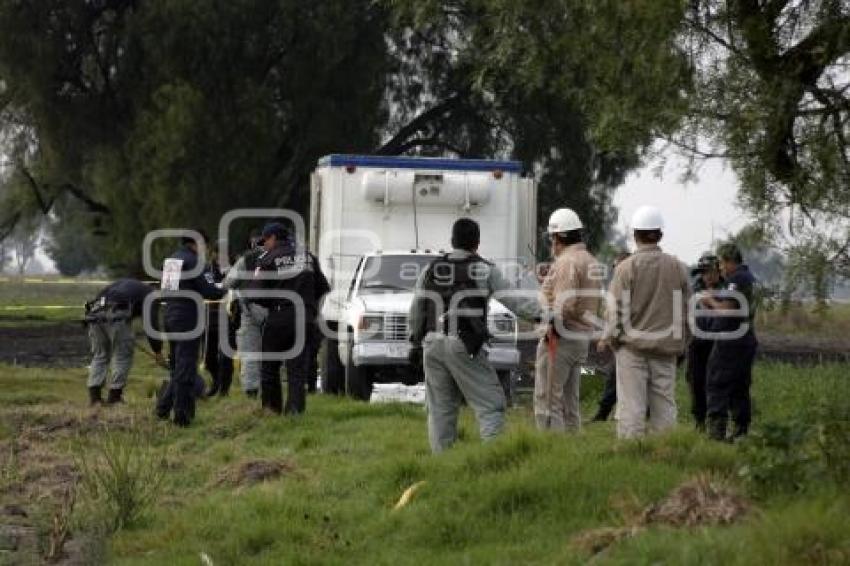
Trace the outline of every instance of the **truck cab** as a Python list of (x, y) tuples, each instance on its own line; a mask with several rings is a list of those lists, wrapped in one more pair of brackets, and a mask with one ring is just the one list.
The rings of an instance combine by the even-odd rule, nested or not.
[[(410, 348), (408, 318), (416, 282), (432, 261), (442, 254), (428, 250), (371, 252), (364, 255), (358, 263), (343, 309), (343, 324), (339, 329), (339, 338), (334, 346), (339, 364), (336, 376), (344, 378), (344, 383), (329, 384), (343, 387), (354, 397), (367, 399), (375, 382), (398, 382), (413, 384), (422, 380), (421, 371), (415, 369), (407, 362)], [(519, 366), (520, 355), (517, 346), (517, 321), (515, 315), (498, 301), (491, 299), (488, 309), (488, 323), (491, 340), (484, 347), (490, 361), (505, 384), (510, 378), (510, 372)]]

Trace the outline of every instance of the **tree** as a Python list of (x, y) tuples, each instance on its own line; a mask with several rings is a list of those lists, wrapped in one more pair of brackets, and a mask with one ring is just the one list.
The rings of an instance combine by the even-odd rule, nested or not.
[(91, 225), (93, 221), (90, 212), (78, 201), (72, 197), (65, 195), (63, 199), (68, 202), (59, 202), (55, 212), (49, 218), (47, 224), (47, 242), (45, 248), (46, 253), (54, 262), (59, 272), (66, 276), (76, 276), (82, 273), (95, 270), (99, 265), (99, 254), (105, 243), (96, 234), (96, 227)]
[(10, 240), (11, 248), (14, 254), (15, 267), (19, 275), (24, 275), (28, 266), (33, 259), (38, 248), (40, 240), (41, 228), (41, 218), (37, 217), (31, 217), (17, 224), (11, 236)]
[(5, 207), (0, 223), (8, 226), (35, 207), (46, 214), (69, 194), (99, 217), (100, 231), (109, 235), (103, 262), (121, 270), (140, 270), (140, 242), (148, 230), (166, 226), (215, 227), (223, 211), (246, 206), (288, 206), (304, 211), (308, 175), (318, 156), (333, 151), (361, 151), (377, 144), (377, 125), (385, 118), (382, 102), (386, 61), (384, 12), (368, 0), (324, 2), (243, 0), (225, 1), (50, 0), (36, 3), (1, 0), (0, 13), (0, 78), (8, 86), (1, 102), (5, 131), (30, 138), (12, 154), (18, 181), (16, 191), (29, 193), (30, 199), (17, 198), (18, 207)]
[(390, 81), (391, 106), (394, 110), (394, 133), (379, 151), (447, 152), (462, 156), (509, 156), (522, 160), (540, 180), (538, 220), (544, 223), (554, 208), (568, 205), (578, 211), (588, 227), (591, 244), (600, 247), (615, 216), (610, 196), (629, 170), (636, 167), (655, 136), (674, 132), (686, 106), (684, 96), (689, 80), (689, 66), (675, 39), (684, 8), (678, 0), (647, 2), (537, 0), (391, 0), (395, 22), (390, 36), (399, 69)]
[(306, 213), (308, 176), (318, 157), (333, 152), (520, 158), (540, 180), (541, 221), (557, 206), (572, 206), (583, 216), (593, 245), (601, 243), (614, 216), (610, 193), (637, 164), (655, 137), (674, 132), (683, 113), (691, 67), (676, 39), (683, 12), (681, 0), (658, 0), (577, 2), (569, 0), (329, 0), (321, 3), (307, 0), (47, 0), (40, 2), (0, 1), (0, 131), (15, 171), (0, 219), (0, 234), (32, 211), (59, 215), (74, 199), (88, 211), (104, 244), (98, 258), (113, 269), (138, 270), (140, 241), (153, 227), (214, 227), (223, 211), (246, 206), (286, 206)]
[(850, 4), (837, 0), (729, 0), (725, 2), (702, 0), (691, 2), (683, 26), (683, 38), (698, 69), (685, 129), (671, 141), (693, 158), (728, 157), (741, 181), (740, 201), (754, 217), (766, 242), (778, 247), (789, 260), (789, 273), (815, 277), (816, 294), (823, 295), (832, 276), (850, 277), (850, 149), (848, 145), (850, 105)]

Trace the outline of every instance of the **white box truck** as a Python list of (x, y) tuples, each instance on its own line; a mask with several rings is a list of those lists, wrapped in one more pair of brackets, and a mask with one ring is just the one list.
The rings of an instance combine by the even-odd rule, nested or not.
[[(309, 243), (333, 289), (323, 304), (322, 317), (335, 337), (327, 339), (322, 380), (323, 390), (368, 399), (374, 382), (416, 383), (422, 379), (408, 364), (408, 315), (417, 278), (435, 257), (450, 250), (451, 226), (457, 218), (470, 217), (479, 223), (481, 230), (480, 256), (498, 265), (509, 282), (517, 280), (534, 265), (536, 248), (536, 194), (533, 179), (522, 177), (520, 162), (508, 161), (347, 155), (331, 155), (321, 158), (311, 180)], [(495, 299), (489, 305), (490, 342), (487, 354), (503, 380), (519, 366), (516, 317)]]

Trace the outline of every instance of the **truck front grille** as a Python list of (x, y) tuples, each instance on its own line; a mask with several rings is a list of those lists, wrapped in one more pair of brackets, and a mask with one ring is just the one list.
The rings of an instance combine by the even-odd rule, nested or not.
[(408, 338), (408, 315), (394, 314), (392, 315), (386, 315), (384, 323), (384, 339), (396, 341), (406, 341)]

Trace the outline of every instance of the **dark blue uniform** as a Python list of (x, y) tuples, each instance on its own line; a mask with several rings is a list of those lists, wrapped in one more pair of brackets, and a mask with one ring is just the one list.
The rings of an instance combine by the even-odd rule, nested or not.
[[(228, 395), (233, 373), (233, 359), (225, 354), (220, 347), (220, 341), (222, 334), (226, 334), (231, 349), (236, 349), (235, 338), (236, 327), (228, 317), (226, 325), (220, 327), (220, 309), (224, 307), (219, 303), (212, 303), (207, 305), (207, 324), (204, 347), (204, 364), (212, 379), (212, 383), (206, 395), (210, 396), (217, 395), (224, 396)], [(213, 285), (222, 281), (224, 277), (219, 265), (215, 262), (210, 262), (205, 269), (203, 274), (208, 283)]]
[[(196, 385), (200, 379), (197, 373), (197, 366), (201, 337), (189, 340), (171, 341), (171, 379), (158, 400), (156, 412), (160, 418), (168, 418), (173, 407), (175, 425), (188, 426), (194, 417), (195, 399), (197, 395)], [(197, 305), (191, 299), (179, 298), (168, 298), (166, 293), (165, 326), (168, 333), (188, 332), (196, 328), (199, 322)], [(202, 274), (192, 278), (180, 278), (179, 290), (190, 290), (199, 293), (204, 299), (215, 300), (219, 299), (224, 295), (224, 291), (216, 287)], [(190, 271), (197, 266), (198, 255), (185, 243), (171, 258), (183, 261), (182, 269), (183, 273)]]
[(322, 296), (329, 290), (328, 282), (322, 273), (315, 257), (307, 252), (296, 250), (290, 241), (284, 241), (258, 259), (258, 271), (267, 274), (280, 274), (280, 278), (259, 279), (255, 281), (256, 287), (268, 290), (285, 290), (297, 294), (304, 306), (304, 317), (298, 317), (293, 302), (287, 299), (256, 299), (256, 301), (269, 309), (262, 336), (262, 352), (267, 353), (280, 353), (290, 350), (297, 342), (300, 335), (303, 339), (303, 347), (293, 358), (286, 360), (287, 378), (287, 393), (286, 406), (283, 405), (280, 371), (283, 361), (263, 359), (261, 367), (261, 397), (263, 407), (277, 413), (298, 414), (306, 410), (305, 387), (309, 369), (309, 360), (313, 352), (309, 332), (312, 328), (318, 315), (318, 306)]
[[(704, 430), (707, 416), (707, 399), (706, 386), (708, 361), (715, 342), (711, 340), (694, 337), (689, 344), (687, 355), (687, 371), (686, 375), (691, 395), (691, 411), (698, 429)], [(694, 282), (694, 293), (715, 289), (724, 289), (725, 282), (722, 278), (716, 287), (707, 286), (700, 274)], [(713, 319), (699, 316), (700, 311), (706, 312), (697, 304), (697, 316), (695, 322), (698, 329), (707, 332), (711, 331)]]
[[(751, 408), (750, 389), (752, 381), (752, 368), (755, 357), (757, 342), (753, 326), (755, 279), (746, 265), (740, 265), (733, 273), (729, 275), (723, 288), (727, 292), (736, 291), (746, 297), (750, 311), (744, 316), (714, 318), (711, 326), (712, 332), (729, 332), (738, 330), (742, 324), (748, 324), (748, 330), (742, 337), (731, 340), (719, 339), (715, 341), (708, 362), (706, 387), (707, 397), (707, 416), (710, 437), (719, 440), (725, 440), (727, 435), (727, 427), (730, 414), (734, 425), (733, 436), (738, 437), (747, 434), (751, 418)], [(732, 300), (738, 308), (742, 307), (737, 300), (722, 292), (717, 295), (717, 299)]]

